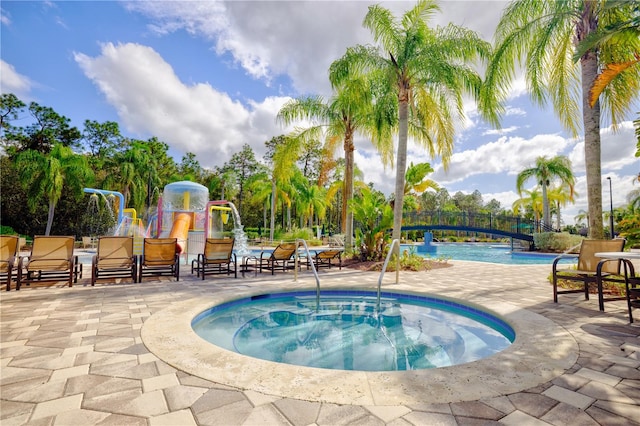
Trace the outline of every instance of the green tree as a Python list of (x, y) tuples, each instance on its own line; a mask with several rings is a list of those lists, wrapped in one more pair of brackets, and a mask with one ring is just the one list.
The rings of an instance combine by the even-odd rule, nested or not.
[(13, 94), (2, 94), (0, 97), (0, 144), (6, 149), (14, 146), (16, 142), (15, 140), (13, 128), (11, 122), (18, 119), (19, 115), (27, 105)]
[(354, 214), (354, 218), (360, 225), (356, 231), (359, 241), (359, 245), (360, 255), (362, 260), (380, 260), (384, 257), (384, 253), (388, 238), (385, 232), (393, 222), (393, 211), (382, 193), (365, 188), (362, 188), (359, 193), (350, 203), (350, 207)]
[[(363, 25), (372, 32), (375, 42), (379, 44), (379, 50), (360, 46), (348, 49), (346, 56), (351, 66), (385, 78), (379, 86), (384, 94), (393, 94), (397, 106), (398, 128), (398, 144), (396, 156), (396, 169), (393, 238), (399, 240), (401, 232), (408, 135), (416, 142), (425, 145), (432, 156), (440, 155), (446, 167), (453, 151), (454, 139), (454, 119), (463, 117), (463, 95), (467, 94), (478, 101), (481, 94), (482, 79), (470, 63), (490, 57), (492, 47), (472, 31), (451, 24), (443, 28), (431, 29), (426, 21), (439, 9), (434, 0), (421, 0), (398, 21), (389, 10), (377, 5), (370, 6)], [(496, 124), (498, 117), (486, 113), (485, 106), (492, 107), (494, 102), (487, 100), (480, 103), (480, 111)], [(388, 96), (378, 95), (379, 99), (387, 100)], [(484, 92), (484, 96), (491, 96), (492, 92)]]
[(60, 143), (56, 143), (48, 154), (35, 150), (26, 150), (18, 155), (17, 162), (19, 166), (21, 182), (27, 191), (29, 208), (34, 210), (45, 198), (48, 202), (48, 214), (45, 235), (49, 235), (52, 227), (56, 205), (63, 194), (63, 190), (71, 192), (79, 197), (82, 195), (84, 185), (89, 182), (93, 175), (85, 157), (74, 153), (70, 148)]
[(241, 152), (233, 154), (227, 165), (230, 168), (235, 171), (235, 174), (237, 178), (238, 190), (238, 204), (237, 208), (242, 217), (243, 213), (242, 203), (246, 186), (250, 179), (259, 169), (259, 164), (255, 158), (255, 154), (249, 144), (244, 144), (242, 148)]
[(413, 195), (417, 197), (429, 189), (437, 191), (440, 189), (437, 183), (426, 176), (434, 171), (429, 163), (420, 163), (415, 165), (411, 163), (406, 172), (405, 178), (404, 195)]
[(35, 150), (44, 153), (50, 152), (53, 146), (59, 143), (72, 148), (79, 147), (81, 137), (81, 133), (77, 128), (70, 126), (70, 119), (60, 115), (51, 108), (42, 106), (34, 102), (30, 102), (28, 109), (34, 121), (30, 125), (26, 126), (20, 134), (16, 135), (20, 145), (20, 150)]
[(551, 226), (548, 190), (551, 184), (554, 179), (559, 179), (562, 184), (567, 186), (571, 197), (573, 197), (575, 179), (572, 172), (570, 160), (564, 156), (557, 156), (550, 159), (543, 156), (536, 159), (535, 166), (525, 169), (517, 175), (516, 182), (516, 187), (518, 194), (522, 194), (524, 184), (531, 178), (535, 179), (537, 184), (540, 185), (542, 191), (543, 213), (543, 221), (545, 226)]
[(562, 184), (549, 189), (547, 194), (550, 204), (553, 203), (557, 221), (556, 229), (561, 231), (561, 207), (565, 206), (570, 202), (574, 202), (577, 195), (573, 190), (573, 188), (566, 184)]
[(576, 136), (581, 123), (584, 134), (588, 208), (589, 212), (589, 237), (594, 238), (603, 238), (602, 205), (601, 147), (600, 131), (601, 117), (601, 106), (608, 111), (613, 124), (627, 112), (640, 92), (640, 67), (630, 67), (605, 89), (599, 99), (592, 107), (589, 103), (589, 94), (602, 69), (608, 64), (633, 60), (634, 54), (640, 51), (640, 39), (636, 38), (629, 43), (616, 43), (614, 38), (603, 40), (595, 46), (587, 46), (576, 64), (573, 60), (576, 47), (603, 28), (637, 17), (637, 2), (619, 2), (615, 8), (605, 7), (609, 1), (581, 0), (556, 1), (538, 0), (514, 0), (507, 6), (496, 29), (496, 46), (493, 59), (487, 69), (485, 90), (497, 94), (499, 99), (506, 99), (509, 91), (509, 83), (515, 74), (516, 66), (522, 63), (532, 99), (543, 106), (550, 100), (563, 125)]
[(124, 147), (125, 141), (121, 134), (117, 123), (109, 121), (102, 123), (91, 120), (85, 120), (84, 125), (84, 130), (82, 133), (82, 137), (85, 146), (89, 151), (92, 156), (102, 159), (112, 156)]
[(543, 199), (542, 194), (536, 187), (532, 190), (524, 190), (525, 196), (518, 199), (512, 204), (513, 213), (517, 215), (527, 216), (527, 212), (532, 212), (533, 218), (537, 221), (539, 221), (543, 211)]
[(178, 170), (181, 175), (183, 180), (188, 180), (192, 181), (197, 182), (201, 181), (203, 177), (203, 171), (198, 160), (196, 159), (196, 155), (191, 152), (187, 152), (182, 158), (181, 162), (178, 166)]
[(367, 80), (362, 76), (347, 75), (339, 80), (334, 80), (334, 75), (340, 68), (344, 59), (339, 59), (332, 64), (329, 71), (335, 93), (331, 99), (326, 103), (322, 97), (312, 96), (295, 99), (285, 104), (278, 113), (278, 119), (286, 124), (305, 119), (314, 121), (312, 125), (305, 129), (297, 129), (293, 136), (304, 140), (319, 139), (323, 133), (326, 137), (327, 151), (334, 151), (338, 142), (342, 141), (345, 159), (345, 171), (343, 185), (342, 230), (345, 234), (345, 246), (351, 248), (353, 244), (352, 240), (353, 230), (353, 215), (347, 208), (348, 201), (353, 198), (354, 160), (354, 136), (359, 133), (365, 135), (370, 134), (371, 118), (370, 110), (371, 106), (371, 91)]
[(307, 179), (299, 169), (294, 175), (292, 182), (293, 187), (296, 192), (295, 202), (300, 212), (300, 220), (301, 228), (305, 226), (305, 219), (309, 220), (307, 223), (309, 228), (313, 228), (313, 220), (315, 214), (320, 219), (324, 218), (326, 211), (326, 197), (325, 190)]
[(148, 189), (148, 183), (152, 161), (150, 153), (150, 148), (144, 141), (134, 140), (130, 144), (126, 150), (115, 155), (114, 162), (117, 172), (107, 177), (104, 183), (106, 187), (122, 193), (124, 198), (125, 207), (133, 207), (140, 212), (144, 205)]

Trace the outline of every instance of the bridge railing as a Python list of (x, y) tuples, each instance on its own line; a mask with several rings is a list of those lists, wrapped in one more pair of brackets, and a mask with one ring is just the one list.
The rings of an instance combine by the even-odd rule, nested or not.
[(487, 213), (450, 212), (440, 211), (422, 211), (407, 213), (403, 218), (403, 226), (432, 225), (443, 225), (492, 229), (515, 233), (528, 234), (532, 234), (535, 232), (544, 232), (542, 225), (539, 221), (529, 220), (516, 216), (500, 215), (495, 215)]

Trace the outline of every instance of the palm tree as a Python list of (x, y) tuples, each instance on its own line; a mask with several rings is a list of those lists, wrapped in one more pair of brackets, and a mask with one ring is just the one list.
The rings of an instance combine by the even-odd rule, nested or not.
[(512, 205), (512, 209), (514, 213), (519, 215), (526, 212), (529, 208), (533, 213), (535, 221), (539, 221), (541, 215), (543, 211), (543, 200), (541, 192), (536, 188), (532, 190), (526, 190), (522, 191), (528, 196), (517, 199)]
[(542, 189), (543, 213), (543, 222), (545, 226), (551, 226), (548, 190), (552, 180), (556, 178), (560, 179), (561, 183), (567, 185), (569, 189), (572, 198), (575, 179), (571, 170), (571, 164), (569, 159), (564, 156), (557, 156), (550, 159), (543, 157), (537, 157), (535, 166), (524, 170), (517, 175), (516, 184), (516, 188), (519, 194), (523, 193), (523, 184), (531, 178), (535, 178), (536, 182)]
[[(334, 82), (333, 74), (342, 69), (344, 58), (340, 58), (332, 64), (329, 71), (335, 93), (326, 103), (321, 96), (310, 96), (292, 100), (286, 103), (280, 110), (277, 118), (285, 124), (304, 119), (312, 120), (313, 124), (305, 129), (299, 129), (291, 136), (304, 139), (311, 138), (317, 139), (324, 130), (326, 137), (326, 151), (334, 152), (338, 142), (342, 140), (345, 159), (345, 169), (343, 185), (342, 212), (341, 216), (342, 230), (345, 235), (345, 247), (349, 248), (353, 247), (353, 215), (347, 208), (348, 202), (353, 198), (354, 182), (354, 153), (355, 149), (354, 138), (356, 134), (372, 135), (372, 116), (371, 111), (372, 91), (368, 81), (364, 76), (350, 75)], [(385, 129), (393, 124), (387, 123)]]
[[(606, 43), (615, 43), (619, 45), (628, 45), (633, 52), (633, 59), (622, 58), (620, 63), (614, 58), (601, 58), (605, 68), (597, 77), (591, 89), (589, 102), (592, 109), (604, 90), (616, 79), (621, 79), (620, 74), (624, 72), (629, 68), (640, 63), (640, 54), (638, 50), (638, 40), (640, 36), (640, 4), (634, 2), (633, 7), (634, 13), (627, 19), (613, 22), (600, 28), (583, 39), (577, 47), (573, 58), (576, 63), (587, 51), (598, 48)], [(608, 0), (603, 2), (602, 9), (611, 12), (626, 6), (627, 0)]]
[(420, 163), (415, 165), (411, 163), (406, 172), (405, 179), (404, 194), (407, 195), (411, 194), (418, 196), (428, 189), (433, 189), (437, 191), (440, 189), (437, 183), (431, 179), (428, 179), (426, 176), (434, 171), (429, 163)]
[[(463, 94), (467, 93), (475, 99), (480, 98), (482, 81), (477, 72), (466, 63), (490, 57), (491, 46), (472, 31), (451, 24), (444, 28), (430, 29), (426, 21), (439, 9), (434, 0), (421, 0), (398, 21), (389, 10), (377, 5), (370, 6), (362, 25), (370, 30), (379, 49), (357, 46), (346, 51), (345, 60), (350, 66), (336, 71), (333, 76), (335, 81), (339, 81), (355, 69), (367, 73), (378, 82), (375, 100), (383, 100), (383, 106), (377, 109), (381, 117), (384, 111), (391, 115), (389, 99), (393, 97), (398, 119), (398, 142), (396, 158), (396, 168), (393, 239), (400, 238), (402, 219), (408, 136), (416, 142), (425, 145), (432, 156), (440, 155), (446, 167), (453, 151), (454, 139), (454, 119), (463, 117)], [(494, 106), (493, 102), (488, 100), (480, 103), (480, 111), (493, 122), (497, 124), (497, 117), (485, 113), (485, 106)], [(391, 137), (383, 131), (378, 138), (382, 147)]]
[(549, 202), (554, 204), (556, 213), (557, 225), (557, 229), (560, 230), (561, 228), (561, 207), (565, 206), (570, 202), (574, 202), (577, 195), (570, 186), (566, 184), (562, 184), (562, 185), (551, 188), (548, 193)]
[(634, 60), (634, 52), (640, 51), (640, 39), (626, 44), (616, 43), (614, 38), (603, 41), (596, 46), (588, 47), (580, 57), (578, 64), (572, 60), (577, 46), (599, 30), (633, 18), (637, 12), (637, 2), (620, 2), (616, 8), (604, 7), (609, 1), (581, 0), (553, 1), (540, 0), (514, 0), (507, 6), (496, 29), (496, 47), (493, 58), (487, 70), (485, 90), (494, 93), (504, 100), (508, 94), (508, 83), (515, 73), (516, 65), (522, 63), (532, 98), (543, 106), (549, 99), (563, 125), (576, 136), (580, 125), (580, 111), (582, 110), (582, 125), (584, 134), (588, 208), (589, 212), (589, 237), (603, 239), (602, 204), (601, 150), (600, 128), (601, 116), (601, 104), (609, 111), (611, 122), (616, 126), (617, 118), (626, 114), (640, 91), (640, 67), (632, 67), (620, 75), (620, 79), (603, 91), (599, 100), (592, 107), (589, 103), (589, 94), (599, 74), (606, 64)]
[(28, 205), (33, 210), (44, 198), (48, 200), (48, 214), (45, 235), (50, 235), (56, 206), (62, 195), (63, 190), (70, 191), (80, 197), (82, 194), (84, 185), (94, 176), (88, 165), (87, 159), (83, 156), (75, 154), (72, 150), (61, 143), (55, 143), (48, 155), (35, 150), (26, 150), (18, 155), (17, 162), (21, 179), (28, 193)]
[(308, 219), (308, 226), (312, 229), (314, 214), (317, 214), (319, 219), (323, 219), (326, 212), (325, 191), (316, 184), (312, 183), (304, 176), (300, 170), (297, 170), (292, 180), (292, 184), (295, 189), (296, 193), (295, 201), (300, 213), (300, 222), (301, 228), (304, 227), (304, 220)]

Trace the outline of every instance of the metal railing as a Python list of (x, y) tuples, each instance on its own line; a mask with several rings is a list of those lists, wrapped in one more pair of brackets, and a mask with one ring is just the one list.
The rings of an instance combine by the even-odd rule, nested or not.
[[(301, 245), (303, 246), (307, 256), (307, 262), (311, 265), (311, 269), (314, 275), (316, 283), (316, 310), (320, 309), (319, 308), (320, 302), (320, 282), (318, 274), (307, 244), (304, 239), (296, 239), (296, 245)], [(294, 281), (297, 281), (297, 277), (299, 257), (297, 247), (296, 247), (295, 258), (294, 277)]]
[[(386, 257), (378, 280), (377, 293), (377, 300), (376, 307), (378, 313), (380, 310), (381, 288), (382, 281), (387, 267), (387, 266), (392, 255), (395, 247), (397, 245), (399, 250), (400, 243), (400, 239), (394, 239), (391, 243), (388, 253)], [(399, 281), (399, 255), (397, 259), (398, 264), (396, 266), (396, 285)]]

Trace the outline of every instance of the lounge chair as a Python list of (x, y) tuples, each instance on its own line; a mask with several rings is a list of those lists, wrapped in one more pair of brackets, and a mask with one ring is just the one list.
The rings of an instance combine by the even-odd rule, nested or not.
[(259, 261), (259, 269), (261, 273), (263, 269), (271, 270), (272, 275), (278, 270), (286, 271), (287, 269), (291, 269), (295, 266), (290, 263), (294, 261), (294, 256), (298, 246), (296, 243), (282, 243), (270, 252), (262, 252)]
[(91, 286), (95, 285), (96, 280), (101, 279), (126, 278), (131, 278), (135, 284), (137, 281), (137, 258), (134, 254), (133, 247), (133, 237), (121, 236), (108, 236), (98, 238), (97, 247), (97, 254), (92, 257), (92, 263)]
[(34, 236), (31, 254), (20, 258), (18, 269), (18, 276), (16, 290), (19, 290), (23, 284), (29, 284), (37, 282), (54, 282), (67, 281), (70, 288), (82, 274), (82, 265), (77, 262), (77, 258), (74, 254), (74, 247), (75, 237), (71, 236)]
[(336, 234), (334, 235), (329, 237), (329, 246), (332, 247), (344, 247), (344, 235), (340, 234)]
[(202, 276), (203, 281), (206, 275), (225, 274), (229, 275), (233, 273), (235, 278), (237, 278), (237, 260), (236, 255), (233, 251), (234, 243), (235, 239), (223, 239), (207, 238), (205, 242), (204, 253), (199, 253), (196, 259), (192, 260), (191, 269), (192, 275), (195, 270), (198, 277)]
[[(578, 257), (577, 268), (567, 268), (559, 269), (559, 260), (571, 257), (575, 258), (575, 255), (564, 254), (559, 256), (554, 259), (552, 267), (553, 281), (553, 292), (554, 302), (558, 303), (558, 294), (575, 293), (584, 292), (585, 300), (589, 300), (589, 284), (596, 284), (598, 287), (598, 295), (600, 303), (600, 310), (604, 311), (603, 301), (622, 300), (625, 298), (612, 298), (604, 299), (601, 287), (603, 281), (617, 282), (624, 283), (624, 279), (619, 278), (620, 272), (620, 261), (613, 261), (604, 263), (598, 267), (598, 265), (602, 259), (595, 256), (596, 252), (620, 252), (624, 249), (625, 239), (601, 240), (590, 240), (584, 239), (581, 244)], [(558, 290), (557, 280), (579, 281), (583, 283), (583, 288), (579, 289), (574, 289)]]
[(0, 277), (6, 281), (6, 290), (9, 291), (13, 277), (13, 270), (16, 263), (16, 258), (18, 254), (19, 237), (11, 235), (0, 235)]
[(324, 267), (328, 268), (332, 267), (334, 260), (341, 270), (342, 265), (342, 261), (341, 256), (344, 250), (338, 249), (330, 249), (328, 250), (316, 251), (315, 255), (313, 259), (315, 267), (317, 270)]
[(144, 238), (143, 253), (140, 257), (139, 268), (139, 277), (138, 281), (141, 282), (143, 277), (156, 276), (173, 276), (179, 282), (179, 255), (176, 248), (177, 242), (177, 238)]
[(83, 249), (92, 248), (96, 247), (95, 246), (95, 239), (92, 237), (88, 236), (84, 236), (83, 235), (82, 240)]

